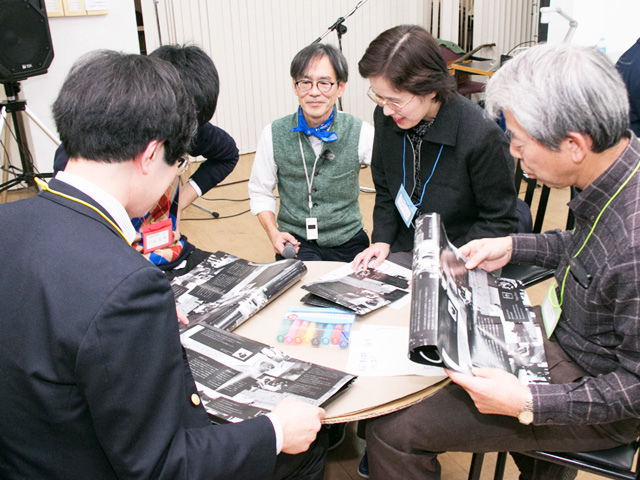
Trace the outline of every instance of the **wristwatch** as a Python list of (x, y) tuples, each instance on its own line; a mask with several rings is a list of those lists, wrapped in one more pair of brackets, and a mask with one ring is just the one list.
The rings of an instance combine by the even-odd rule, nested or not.
[(527, 391), (524, 409), (520, 411), (517, 416), (519, 422), (525, 425), (530, 425), (533, 421), (534, 417), (533, 410), (533, 396), (531, 390), (527, 386)]

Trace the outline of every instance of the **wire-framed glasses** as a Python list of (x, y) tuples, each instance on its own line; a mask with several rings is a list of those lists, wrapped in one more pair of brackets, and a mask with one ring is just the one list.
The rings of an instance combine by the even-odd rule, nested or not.
[(415, 96), (416, 95), (412, 95), (411, 98), (406, 101), (401, 103), (389, 101), (384, 99), (380, 97), (373, 91), (371, 87), (368, 88), (367, 94), (370, 99), (374, 102), (381, 107), (388, 106), (393, 109), (397, 111), (401, 110), (408, 104), (412, 101)]
[(325, 80), (320, 80), (316, 82), (309, 80), (304, 79), (295, 82), (296, 86), (300, 92), (305, 93), (311, 90), (315, 84), (320, 92), (325, 93), (330, 92), (333, 86), (336, 82), (332, 82)]
[(186, 172), (190, 165), (190, 161), (188, 156), (185, 156), (178, 159), (177, 162), (178, 175), (182, 175)]

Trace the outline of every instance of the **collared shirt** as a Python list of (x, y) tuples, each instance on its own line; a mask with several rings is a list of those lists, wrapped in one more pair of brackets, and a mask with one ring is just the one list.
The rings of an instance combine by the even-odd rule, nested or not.
[[(531, 385), (534, 401), (534, 423), (539, 424), (603, 424), (625, 419), (640, 419), (640, 171), (634, 174), (616, 197), (605, 209), (606, 205), (640, 162), (640, 143), (632, 133), (629, 145), (618, 159), (599, 177), (569, 203), (576, 219), (574, 232), (553, 231), (538, 235), (514, 235), (512, 260), (556, 269), (555, 276), (558, 298), (562, 290), (562, 314), (553, 336), (566, 353), (590, 375), (571, 383), (552, 385)], [(568, 272), (563, 290), (562, 285), (567, 267), (567, 259), (579, 251), (591, 231), (597, 216), (605, 210), (578, 258), (593, 279), (586, 289)]]
[[(276, 196), (273, 191), (278, 182), (277, 167), (274, 158), (271, 123), (264, 128), (260, 138), (254, 160), (252, 172), (249, 183), (250, 205), (252, 214), (256, 215), (263, 211), (270, 211), (276, 214)], [(371, 161), (374, 130), (370, 124), (363, 121), (358, 144), (358, 155), (361, 164), (370, 165)], [(321, 153), (324, 143), (313, 135), (308, 138), (316, 156)]]
[(56, 174), (56, 179), (68, 184), (81, 191), (93, 199), (107, 211), (107, 212), (114, 220), (123, 233), (129, 244), (132, 244), (136, 236), (136, 232), (124, 207), (117, 199), (94, 184), (80, 177), (64, 171), (61, 171)]

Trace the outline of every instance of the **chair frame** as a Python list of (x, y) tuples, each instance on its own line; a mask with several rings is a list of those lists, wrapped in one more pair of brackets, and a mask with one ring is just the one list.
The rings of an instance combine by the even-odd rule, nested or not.
[[(447, 45), (439, 44), (440, 51), (449, 69), (451, 64), (456, 63), (461, 63), (465, 61), (474, 59), (473, 55), (478, 51), (485, 48), (495, 47), (495, 43), (490, 44), (483, 44), (469, 52), (462, 54), (457, 53), (450, 49)], [(453, 72), (450, 71), (455, 78), (457, 83), (457, 88), (459, 93), (464, 96), (483, 92), (486, 86), (486, 83), (475, 81), (470, 79), (468, 74), (461, 74), (457, 71)]]
[[(550, 187), (542, 183), (540, 196), (534, 220), (532, 233), (541, 233), (550, 194)], [(525, 177), (521, 164), (520, 159), (518, 159), (516, 167), (515, 180), (516, 191), (519, 192), (520, 190), (522, 180), (526, 182), (526, 187), (524, 200), (527, 205), (532, 206), (534, 193), (537, 185), (537, 180)]]
[[(613, 479), (630, 480), (640, 480), (640, 466), (639, 443), (637, 440), (628, 444), (610, 449), (593, 452), (567, 453), (562, 453), (538, 451), (521, 452), (521, 454), (538, 459)], [(468, 480), (479, 480), (485, 453), (473, 453)], [(494, 480), (499, 480), (503, 479), (508, 452), (498, 452), (494, 473)]]
[[(525, 265), (510, 263), (503, 267), (501, 275), (505, 277), (514, 278), (521, 281), (526, 288), (546, 280), (552, 277), (554, 273), (554, 269), (550, 269), (533, 265)], [(519, 195), (522, 185), (523, 180), (526, 184), (524, 202), (531, 208), (533, 201), (534, 193), (537, 187), (537, 180), (526, 177), (521, 166), (520, 159), (517, 159), (514, 181), (516, 190)], [(539, 199), (533, 222), (532, 233), (541, 233), (550, 194), (550, 186), (542, 185)]]

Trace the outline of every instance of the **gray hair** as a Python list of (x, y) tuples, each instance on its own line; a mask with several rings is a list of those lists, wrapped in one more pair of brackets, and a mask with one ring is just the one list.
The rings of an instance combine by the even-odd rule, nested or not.
[(626, 88), (614, 66), (605, 54), (595, 48), (565, 44), (552, 45), (545, 44), (535, 46), (518, 55), (503, 66), (489, 81), (486, 91), (486, 108), (494, 117), (507, 109), (523, 129), (536, 141), (548, 149), (558, 150), (562, 141), (568, 137), (569, 132), (576, 132), (590, 136), (593, 142), (592, 151), (599, 153), (617, 144), (627, 133), (629, 126), (629, 104)]

